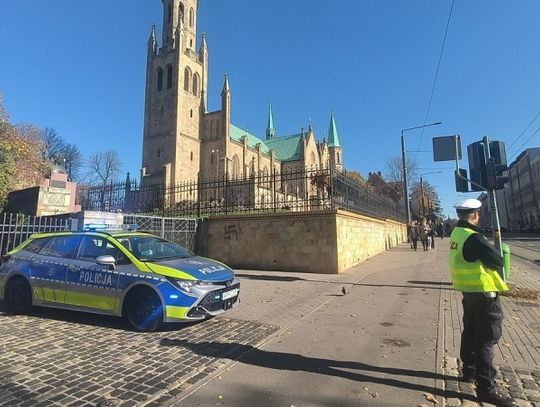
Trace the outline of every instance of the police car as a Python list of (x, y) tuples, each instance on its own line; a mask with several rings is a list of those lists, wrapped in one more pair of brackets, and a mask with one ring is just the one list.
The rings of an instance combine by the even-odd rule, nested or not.
[(135, 331), (152, 331), (158, 329), (162, 322), (172, 322), (207, 319), (239, 305), (240, 282), (229, 267), (216, 261), (193, 255), (178, 245), (148, 233), (129, 231), (106, 232), (94, 230), (82, 232), (65, 232), (36, 234), (6, 255), (0, 266), (0, 297), (8, 310), (19, 313), (27, 310), (33, 305), (76, 310), (123, 317)]

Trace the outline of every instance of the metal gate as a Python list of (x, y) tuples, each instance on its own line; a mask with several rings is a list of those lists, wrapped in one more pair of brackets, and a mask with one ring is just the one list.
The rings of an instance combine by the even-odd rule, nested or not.
[(124, 214), (124, 224), (133, 225), (137, 225), (140, 230), (146, 231), (176, 243), (190, 251), (193, 252), (195, 248), (195, 239), (197, 226), (198, 222), (196, 218), (184, 218), (166, 217), (130, 214)]
[(5, 213), (0, 215), (0, 257), (17, 246), (35, 233), (44, 232), (54, 232), (58, 231), (69, 230), (71, 225), (71, 219), (60, 218), (56, 217), (37, 217), (18, 214), (11, 214)]

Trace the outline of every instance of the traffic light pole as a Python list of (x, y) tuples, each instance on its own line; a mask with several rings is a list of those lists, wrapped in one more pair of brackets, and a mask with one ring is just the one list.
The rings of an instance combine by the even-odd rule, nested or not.
[[(496, 190), (491, 188), (488, 192), (490, 200), (492, 231), (494, 242), (496, 248), (499, 252), (501, 256), (503, 255), (502, 248), (502, 242), (500, 230), (500, 222), (498, 212), (497, 202), (496, 197)], [(483, 137), (484, 146), (486, 146), (484, 149), (486, 161), (487, 162), (491, 159), (491, 155), (489, 145), (489, 137)]]

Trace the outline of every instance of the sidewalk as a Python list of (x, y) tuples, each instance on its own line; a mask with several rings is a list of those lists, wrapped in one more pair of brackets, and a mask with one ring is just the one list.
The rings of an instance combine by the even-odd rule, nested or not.
[[(518, 402), (518, 406), (540, 406), (540, 303), (528, 300), (503, 296), (502, 301), (505, 318), (503, 322), (503, 335), (495, 351), (495, 363), (499, 369), (499, 385), (507, 390)], [(446, 328), (442, 339), (445, 351), (444, 372), (447, 376), (444, 383), (447, 393), (446, 406), (475, 405), (452, 393), (457, 391), (470, 395), (475, 395), (472, 386), (466, 383), (461, 383), (455, 379), (458, 374), (458, 363), (462, 313), (460, 292), (451, 291), (441, 297), (441, 313), (443, 317), (443, 324)], [(512, 273), (509, 282), (520, 288), (540, 290), (540, 271), (532, 265), (514, 257)]]
[[(279, 326), (279, 331), (260, 345), (245, 347), (226, 340), (212, 343), (214, 351), (208, 351), (208, 346), (192, 345), (186, 340), (180, 345), (207, 357), (222, 358), (223, 368), (205, 379), (186, 387), (169, 405), (204, 406), (359, 406), (431, 406), (437, 399), (438, 405), (459, 406), (476, 406), (473, 387), (456, 382), (461, 322), (460, 294), (450, 289), (447, 262), (447, 240), (437, 240), (438, 249), (427, 252), (412, 252), (405, 244), (382, 254), (338, 276), (273, 272), (239, 271), (243, 286), (243, 303), (226, 317)], [(501, 382), (518, 401), (520, 406), (539, 406), (540, 359), (539, 310), (535, 302), (504, 297), (503, 304), (506, 315), (501, 342), (496, 351), (496, 361), (501, 373)], [(511, 282), (531, 287), (539, 284), (529, 266), (521, 263), (515, 269)], [(223, 357), (226, 349), (231, 350), (230, 357)], [(348, 294), (341, 294), (344, 287)]]

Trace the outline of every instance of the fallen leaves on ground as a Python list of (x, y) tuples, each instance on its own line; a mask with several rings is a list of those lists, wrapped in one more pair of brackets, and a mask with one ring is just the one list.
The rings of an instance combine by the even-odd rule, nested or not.
[(502, 292), (501, 295), (513, 298), (517, 298), (530, 300), (535, 301), (540, 301), (540, 291), (526, 288), (522, 288), (511, 284), (509, 286), (510, 290), (506, 292)]
[(431, 402), (435, 404), (438, 404), (438, 402), (434, 396), (430, 393), (423, 393), (424, 397), (425, 395), (426, 400)]

